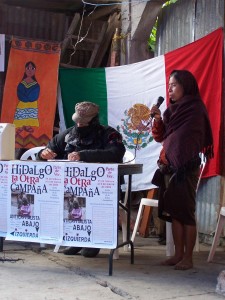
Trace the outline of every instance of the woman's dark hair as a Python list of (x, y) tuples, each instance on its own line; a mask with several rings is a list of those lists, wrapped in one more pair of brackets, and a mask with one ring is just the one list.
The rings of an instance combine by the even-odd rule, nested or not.
[[(36, 69), (36, 65), (31, 61), (28, 61), (25, 65), (25, 69), (31, 64), (34, 69)], [(25, 71), (22, 79), (22, 80), (26, 78), (27, 76)], [(33, 75), (32, 78), (33, 80), (37, 81), (35, 75)]]
[(170, 75), (169, 78), (174, 77), (178, 83), (182, 86), (184, 91), (184, 95), (200, 96), (200, 94), (198, 84), (195, 78), (192, 73), (186, 70), (173, 70)]

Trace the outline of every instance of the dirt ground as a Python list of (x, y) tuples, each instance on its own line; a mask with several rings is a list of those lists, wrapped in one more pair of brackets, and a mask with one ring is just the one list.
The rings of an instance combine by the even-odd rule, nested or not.
[[(173, 299), (180, 300), (205, 300), (222, 299), (225, 297), (216, 293), (217, 279), (221, 271), (225, 270), (225, 253), (224, 249), (218, 248), (214, 258), (214, 262), (210, 264), (206, 262), (210, 247), (201, 244), (200, 252), (194, 254), (195, 268), (185, 271), (178, 271), (171, 267), (160, 266), (160, 262), (165, 258), (165, 246), (159, 245), (156, 238), (145, 238), (137, 237), (135, 241), (135, 247), (134, 264), (130, 264), (130, 253), (120, 249), (120, 254), (119, 259), (113, 261), (113, 274), (109, 277), (109, 250), (103, 248), (96, 258), (86, 258), (80, 255), (72, 256), (66, 256), (62, 253), (53, 253), (53, 245), (47, 245), (47, 249), (41, 249), (39, 244), (8, 241), (4, 241), (4, 250), (0, 255), (1, 267), (0, 278), (0, 299), (9, 300), (77, 300), (110, 299), (165, 300)], [(60, 247), (60, 252), (64, 249)], [(225, 290), (225, 282), (223, 287)]]

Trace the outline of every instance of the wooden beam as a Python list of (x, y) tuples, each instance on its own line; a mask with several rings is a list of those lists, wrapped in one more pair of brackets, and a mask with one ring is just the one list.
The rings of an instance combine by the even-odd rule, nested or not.
[(146, 42), (149, 37), (156, 20), (159, 13), (162, 9), (163, 2), (166, 2), (163, 0), (159, 1), (152, 2), (152, 1), (147, 2), (143, 12), (138, 23), (138, 26), (132, 30), (133, 34), (132, 33), (131, 40), (136, 39), (140, 41), (144, 41)]
[(62, 44), (61, 51), (61, 55), (60, 59), (61, 61), (65, 53), (66, 49), (68, 46), (70, 42), (70, 37), (74, 32), (77, 26), (79, 21), (80, 21), (80, 14), (76, 13), (75, 13), (74, 17), (71, 23), (65, 38)]
[[(97, 43), (98, 40), (90, 38), (85, 37), (85, 41), (91, 43)], [(70, 35), (71, 38), (77, 40), (78, 40), (78, 36), (76, 35)], [(93, 46), (92, 47), (93, 49)]]
[(100, 45), (98, 53), (97, 53), (95, 61), (93, 63), (93, 67), (100, 67), (102, 61), (110, 44), (112, 43), (112, 39), (116, 29), (120, 27), (120, 14), (114, 13), (113, 15), (109, 17), (108, 26), (105, 35), (104, 39), (102, 41), (101, 45)]
[(121, 10), (121, 5), (111, 5), (109, 6), (101, 7), (97, 7), (97, 8), (93, 13), (93, 14), (88, 15), (88, 17), (90, 20), (94, 20), (101, 19), (108, 16), (113, 14), (115, 12), (119, 13)]
[(91, 57), (87, 65), (87, 68), (91, 68), (92, 67), (97, 54), (101, 43), (102, 43), (103, 39), (104, 39), (107, 27), (107, 23), (105, 22), (102, 27), (97, 43), (95, 43), (94, 49), (92, 53)]
[(63, 63), (60, 63), (60, 66), (63, 67), (72, 69), (81, 68), (83, 67), (67, 64)]
[[(81, 51), (88, 51), (92, 52), (93, 50), (93, 44), (91, 43), (86, 43), (84, 40), (82, 43), (78, 43), (76, 46), (76, 50)], [(74, 47), (72, 45), (68, 45), (67, 50), (71, 50), (74, 51)]]

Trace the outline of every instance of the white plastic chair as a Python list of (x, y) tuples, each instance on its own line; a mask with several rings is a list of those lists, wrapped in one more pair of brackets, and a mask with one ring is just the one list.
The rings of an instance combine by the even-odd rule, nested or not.
[[(144, 208), (144, 206), (157, 207), (158, 207), (158, 200), (154, 199), (142, 198), (140, 204), (135, 224), (133, 232), (131, 237), (131, 241), (135, 242), (134, 241), (136, 235), (139, 227), (143, 212)], [(174, 244), (172, 232), (172, 223), (168, 222), (166, 222), (166, 256), (173, 256), (174, 254)], [(206, 162), (203, 157), (202, 155), (201, 158), (201, 169), (196, 189), (196, 193), (197, 193), (200, 183), (201, 178), (206, 164)], [(195, 251), (199, 252), (199, 240), (198, 233), (196, 237)]]
[(22, 155), (20, 158), (20, 160), (28, 160), (30, 158), (32, 160), (36, 160), (36, 154), (41, 150), (45, 148), (45, 146), (37, 146), (39, 147), (34, 147), (30, 149), (29, 149), (23, 154)]
[(225, 207), (221, 207), (217, 224), (215, 233), (208, 257), (207, 262), (211, 262), (213, 259), (216, 249), (218, 245), (219, 239), (225, 224)]
[[(139, 226), (142, 218), (143, 211), (145, 206), (154, 207), (158, 207), (158, 200), (156, 199), (142, 198), (140, 203), (138, 212), (135, 223), (132, 235), (131, 237), (131, 241), (134, 242), (134, 240), (138, 231)], [(172, 233), (172, 227), (170, 222), (166, 222), (166, 256), (173, 256), (174, 252), (174, 243)]]
[[(37, 146), (39, 147), (34, 147), (30, 149), (29, 149), (23, 154), (22, 155), (20, 158), (20, 160), (26, 160), (30, 159), (32, 160), (36, 160), (36, 154), (41, 150), (45, 148), (47, 146)], [(45, 244), (41, 243), (40, 242), (40, 246), (41, 248), (45, 248)]]

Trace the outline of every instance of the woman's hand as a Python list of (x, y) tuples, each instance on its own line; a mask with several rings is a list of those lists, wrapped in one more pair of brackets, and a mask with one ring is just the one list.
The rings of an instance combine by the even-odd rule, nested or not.
[(53, 159), (58, 155), (50, 149), (48, 148), (47, 148), (43, 150), (40, 155), (41, 158), (46, 160)]
[(155, 115), (154, 116), (154, 118), (157, 122), (158, 121), (161, 119), (161, 112), (159, 108), (158, 109), (157, 105), (154, 105), (151, 109), (151, 114)]
[(68, 154), (68, 160), (73, 161), (79, 161), (80, 160), (80, 156), (79, 152), (72, 152)]

